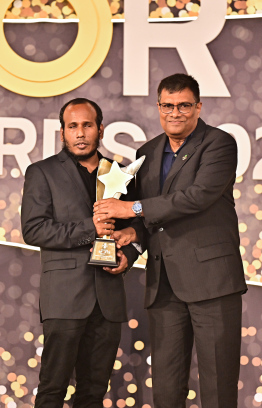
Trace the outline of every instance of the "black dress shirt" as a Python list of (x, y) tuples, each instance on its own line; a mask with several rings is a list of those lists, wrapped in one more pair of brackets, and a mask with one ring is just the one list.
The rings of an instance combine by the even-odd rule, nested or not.
[(97, 173), (98, 167), (97, 167), (92, 171), (94, 172), (89, 173), (88, 169), (82, 165), (81, 165), (78, 161), (76, 165), (79, 173), (85, 185), (85, 186), (93, 205), (96, 201), (96, 185)]
[[(96, 187), (97, 173), (98, 167), (97, 167), (90, 173), (87, 168), (79, 163), (72, 154), (66, 150), (65, 150), (68, 155), (73, 161), (76, 166), (79, 173), (82, 179), (93, 205), (97, 201), (96, 198)], [(99, 161), (102, 157), (103, 158), (102, 154), (98, 151), (97, 150)]]

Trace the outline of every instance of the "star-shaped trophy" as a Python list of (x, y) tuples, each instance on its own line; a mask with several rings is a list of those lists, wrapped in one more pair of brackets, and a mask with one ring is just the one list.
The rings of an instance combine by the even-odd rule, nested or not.
[[(125, 167), (120, 167), (116, 160), (112, 163), (104, 158), (100, 159), (97, 176), (96, 200), (111, 198), (119, 199), (122, 194), (127, 194), (127, 186), (139, 170), (146, 156), (143, 156), (134, 162)], [(117, 267), (116, 248), (116, 242), (108, 236), (103, 236), (103, 238), (96, 238), (94, 242), (89, 264), (113, 267)]]

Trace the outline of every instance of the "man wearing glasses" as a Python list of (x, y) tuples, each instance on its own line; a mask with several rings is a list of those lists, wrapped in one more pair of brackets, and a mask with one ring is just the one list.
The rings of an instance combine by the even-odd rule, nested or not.
[(100, 215), (101, 220), (114, 217), (129, 218), (134, 217), (133, 227), (112, 234), (120, 246), (131, 242), (141, 242), (143, 250), (148, 249), (147, 280), (145, 306), (148, 310), (152, 355), (152, 376), (155, 408), (185, 408), (193, 342), (195, 341), (198, 362), (202, 408), (237, 408), (237, 391), (240, 363), (241, 323), (241, 296), (246, 289), (239, 247), (238, 221), (234, 206), (233, 188), (237, 163), (237, 147), (234, 138), (223, 131), (208, 125), (199, 117), (202, 104), (199, 97), (199, 87), (197, 81), (189, 75), (176, 74), (162, 80), (158, 89), (158, 107), (163, 133), (148, 142), (138, 150), (137, 156), (146, 155), (146, 159), (137, 176), (137, 202), (118, 202), (112, 198), (95, 203), (95, 212)]

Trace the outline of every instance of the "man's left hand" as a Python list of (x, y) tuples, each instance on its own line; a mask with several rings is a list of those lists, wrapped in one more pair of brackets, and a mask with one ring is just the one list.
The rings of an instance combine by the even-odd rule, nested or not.
[(125, 271), (125, 270), (128, 266), (128, 262), (126, 257), (123, 252), (124, 251), (118, 250), (117, 253), (117, 259), (118, 267), (115, 268), (103, 267), (104, 270), (112, 274), (119, 274)]
[(94, 205), (94, 214), (98, 216), (99, 216), (99, 221), (103, 221), (109, 218), (117, 218), (126, 219), (130, 218), (135, 217), (135, 213), (132, 209), (133, 202), (127, 202), (123, 201), (113, 198), (108, 198), (110, 199), (105, 199), (97, 201)]

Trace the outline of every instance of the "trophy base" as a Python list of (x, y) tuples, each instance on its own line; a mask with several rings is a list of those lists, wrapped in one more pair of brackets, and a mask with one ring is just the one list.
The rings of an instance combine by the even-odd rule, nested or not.
[(118, 263), (116, 261), (116, 244), (114, 240), (113, 239), (101, 238), (97, 238), (94, 242), (93, 246), (93, 250), (89, 261), (88, 264), (93, 265), (102, 266), (113, 267), (117, 267)]

